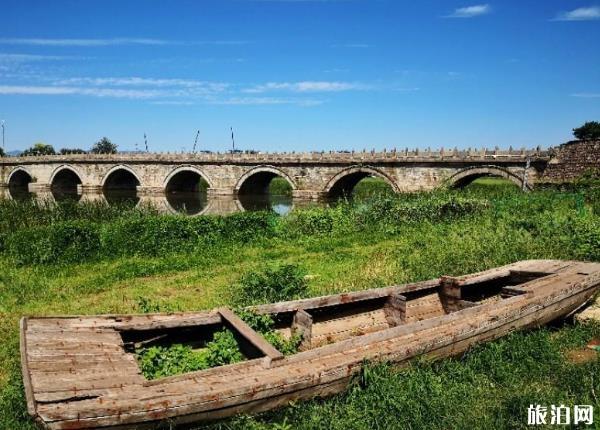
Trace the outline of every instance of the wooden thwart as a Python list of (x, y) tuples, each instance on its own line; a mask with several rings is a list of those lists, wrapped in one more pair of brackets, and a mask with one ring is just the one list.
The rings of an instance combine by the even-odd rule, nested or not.
[(227, 308), (220, 308), (218, 311), (224, 322), (228, 325), (251, 344), (264, 354), (266, 358), (265, 363), (269, 365), (271, 361), (282, 359), (284, 357), (282, 353), (276, 349), (269, 343), (258, 333), (249, 326), (240, 318)]

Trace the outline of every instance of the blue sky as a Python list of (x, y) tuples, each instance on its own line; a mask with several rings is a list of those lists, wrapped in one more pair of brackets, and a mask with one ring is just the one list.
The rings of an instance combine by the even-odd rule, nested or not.
[(102, 136), (107, 136), (125, 150), (143, 147), (143, 133), (147, 133), (150, 151), (191, 150), (197, 130), (200, 130), (199, 148), (223, 152), (231, 147), (229, 127), (234, 126), (237, 147), (268, 151), (284, 151), (385, 148), (551, 146), (571, 139), (571, 129), (588, 120), (600, 120), (600, 2), (571, 0), (517, 1), (284, 0), (114, 1), (3, 1), (0, 34), (0, 118), (6, 121), (7, 150), (23, 149), (40, 140), (59, 147), (89, 147)]

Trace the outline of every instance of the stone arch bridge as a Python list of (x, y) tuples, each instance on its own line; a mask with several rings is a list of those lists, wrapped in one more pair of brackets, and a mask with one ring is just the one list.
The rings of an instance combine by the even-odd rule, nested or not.
[(75, 190), (79, 193), (95, 193), (107, 189), (135, 189), (140, 196), (168, 191), (195, 191), (201, 178), (207, 182), (209, 196), (229, 196), (247, 193), (256, 194), (265, 192), (271, 180), (277, 176), (284, 178), (291, 186), (294, 198), (313, 199), (333, 197), (347, 193), (364, 177), (373, 176), (382, 178), (397, 192), (428, 190), (443, 186), (461, 187), (482, 176), (499, 176), (509, 179), (525, 190), (532, 189), (542, 176), (550, 159), (549, 154), (538, 150), (502, 151), (393, 151), (380, 152), (290, 153), (214, 153), (176, 154), (166, 153), (96, 154), (81, 154), (0, 158), (0, 186), (11, 188), (20, 187), (32, 192), (43, 192), (58, 189)]

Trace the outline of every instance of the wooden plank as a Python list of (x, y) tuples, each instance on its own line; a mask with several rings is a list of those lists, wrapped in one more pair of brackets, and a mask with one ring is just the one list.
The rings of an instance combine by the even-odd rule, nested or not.
[(461, 287), (462, 285), (461, 280), (458, 278), (448, 276), (444, 276), (441, 278), (440, 289), (441, 295), (446, 298), (461, 299), (462, 297)]
[[(241, 362), (221, 366), (187, 373), (183, 374), (170, 376), (152, 380), (145, 381), (143, 385), (147, 387), (158, 385), (164, 386), (165, 385), (198, 378), (202, 378), (203, 382), (207, 380), (212, 376), (218, 376), (220, 380), (225, 375), (229, 376), (233, 373), (243, 374), (245, 378), (253, 369), (262, 368), (262, 358), (249, 360)], [(232, 369), (236, 372), (231, 372)]]
[(407, 300), (406, 296), (399, 294), (391, 294), (388, 298), (386, 302), (383, 307), (386, 321), (390, 327), (394, 327), (406, 323), (407, 304)]
[(508, 297), (518, 295), (525, 294), (529, 291), (527, 291), (520, 286), (506, 286), (502, 288), (501, 293), (502, 297)]
[(153, 321), (142, 323), (134, 322), (136, 323), (122, 324), (114, 328), (120, 331), (137, 330), (148, 330), (165, 329), (189, 327), (218, 324), (222, 322), (222, 320), (219, 314), (213, 314), (215, 315), (192, 317), (182, 319), (166, 321)]
[(225, 323), (229, 324), (234, 330), (265, 355), (268, 359), (266, 364), (270, 364), (271, 361), (282, 359), (284, 357), (282, 353), (276, 349), (269, 343), (258, 333), (249, 326), (240, 318), (227, 308), (220, 308), (218, 311)]
[(385, 287), (376, 289), (346, 293), (318, 297), (256, 306), (252, 308), (260, 313), (294, 312), (298, 309), (303, 309), (307, 310), (357, 302), (385, 297), (391, 294), (419, 291), (436, 288), (439, 284), (439, 279), (434, 279), (420, 282), (396, 286)]
[(294, 315), (291, 330), (293, 336), (300, 336), (301, 340), (298, 349), (301, 351), (310, 349), (311, 345), (313, 320), (311, 315), (303, 309), (298, 309)]
[(28, 413), (34, 417), (36, 414), (36, 410), (34, 396), (31, 381), (31, 375), (29, 371), (28, 364), (27, 341), (27, 324), (28, 320), (27, 317), (22, 317), (20, 321), (20, 350), (22, 373), (24, 388), (26, 396), (26, 401)]

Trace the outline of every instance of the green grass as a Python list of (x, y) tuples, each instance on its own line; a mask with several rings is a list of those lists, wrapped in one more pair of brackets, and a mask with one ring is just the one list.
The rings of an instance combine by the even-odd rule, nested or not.
[[(600, 260), (600, 216), (594, 209), (597, 190), (581, 189), (562, 192), (547, 190), (524, 194), (515, 187), (473, 185), (464, 190), (374, 198), (325, 209), (307, 209), (283, 218), (260, 215), (208, 221), (181, 221), (181, 217), (151, 216), (152, 221), (134, 223), (145, 214), (101, 212), (109, 209), (72, 208), (57, 215), (51, 210), (0, 205), (0, 225), (3, 247), (0, 256), (0, 429), (34, 429), (25, 411), (18, 350), (18, 319), (23, 315), (126, 313), (139, 311), (140, 298), (172, 310), (195, 310), (235, 304), (242, 287), (240, 274), (264, 270), (265, 266), (293, 264), (308, 274), (305, 295), (320, 295), (427, 279), (446, 274), (463, 274), (529, 258), (566, 258)], [(600, 330), (594, 326), (568, 325), (561, 327), (518, 333), (472, 350), (463, 357), (431, 363), (416, 362), (399, 371), (382, 365), (368, 368), (347, 392), (330, 399), (305, 402), (253, 418), (240, 417), (217, 424), (217, 428), (261, 429), (304, 428), (308, 429), (415, 428), (524, 428), (528, 403), (594, 404), (600, 410), (597, 399), (600, 364), (596, 356), (584, 364), (569, 361), (569, 352), (580, 348), (593, 337), (600, 337)], [(71, 249), (60, 265), (17, 260), (27, 252), (4, 248), (14, 235), (41, 228), (56, 235), (52, 250)], [(100, 237), (109, 230), (117, 235), (111, 241), (101, 241), (99, 251), (78, 258), (72, 247), (78, 239), (58, 240), (65, 233), (55, 225), (74, 221), (97, 225)], [(141, 231), (144, 245), (128, 252), (127, 237), (133, 225)], [(212, 240), (199, 240), (193, 235), (201, 229)], [(172, 228), (190, 233), (182, 236), (165, 229)], [(162, 236), (169, 237), (169, 247), (161, 245)], [(263, 226), (254, 233), (251, 227), (256, 221)], [(244, 230), (244, 235), (233, 235), (234, 228)]]

